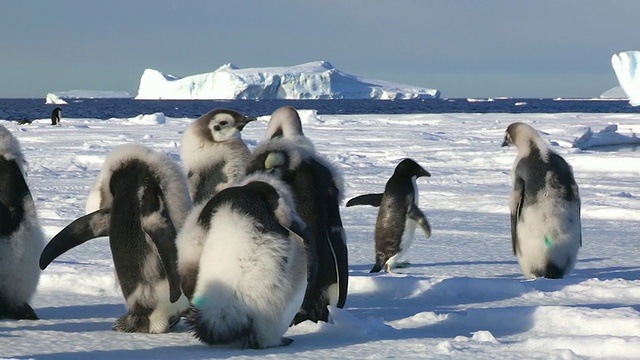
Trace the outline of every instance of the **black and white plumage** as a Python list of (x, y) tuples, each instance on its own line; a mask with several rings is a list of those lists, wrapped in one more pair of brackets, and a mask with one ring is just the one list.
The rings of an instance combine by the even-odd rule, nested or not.
[(307, 244), (310, 264), (309, 269), (309, 282), (303, 305), (300, 312), (294, 320), (294, 324), (307, 320), (328, 322), (329, 314), (328, 306), (344, 307), (347, 298), (348, 280), (348, 255), (345, 235), (340, 214), (339, 204), (343, 196), (343, 180), (339, 171), (328, 161), (317, 154), (310, 140), (303, 136), (297, 111), (289, 106), (275, 110), (268, 126), (269, 139), (258, 145), (252, 154), (247, 173), (266, 172), (276, 176), (292, 187), (298, 213), (309, 228), (311, 236)]
[(248, 177), (237, 185), (221, 190), (203, 206), (197, 207), (191, 212), (179, 237), (200, 234), (205, 238), (191, 309), (186, 318), (197, 338), (206, 344), (236, 344), (248, 348), (264, 348), (289, 344), (291, 340), (282, 338), (302, 303), (307, 283), (307, 257), (304, 243), (305, 225), (295, 212), (295, 206), (287, 185), (263, 173)]
[(552, 151), (536, 130), (527, 124), (516, 122), (508, 126), (502, 146), (515, 145), (518, 151), (512, 170), (513, 188), (510, 198), (512, 249), (525, 276), (530, 277), (562, 278), (572, 270), (577, 260), (577, 253), (582, 244), (580, 209), (581, 203), (578, 188), (570, 165), (559, 155)]
[(24, 175), (25, 160), (18, 141), (4, 126), (0, 125), (0, 318), (19, 319), (30, 319), (34, 320), (38, 318), (29, 303), (36, 290), (39, 281), (40, 271), (37, 264), (39, 255), (44, 245), (44, 236), (37, 215), (34, 202)]
[(51, 125), (60, 125), (61, 118), (61, 114), (62, 110), (60, 107), (56, 107), (52, 110), (51, 117)]
[(414, 238), (416, 225), (420, 226), (428, 239), (431, 235), (431, 228), (429, 222), (419, 207), (419, 194), (416, 179), (423, 176), (430, 177), (430, 173), (428, 172), (412, 159), (403, 159), (396, 167), (393, 174), (387, 182), (383, 193), (360, 195), (349, 200), (345, 206), (366, 205), (379, 207), (374, 234), (376, 257), (376, 261), (370, 273), (378, 272), (384, 268), (386, 272), (391, 272), (391, 268), (406, 254)]
[(117, 278), (126, 302), (128, 313), (118, 319), (114, 325), (114, 330), (122, 332), (138, 332), (159, 333), (166, 332), (169, 328), (189, 306), (187, 298), (182, 294), (176, 265), (177, 255), (175, 240), (178, 231), (182, 226), (191, 206), (185, 178), (178, 164), (165, 155), (138, 145), (129, 144), (118, 147), (108, 156), (87, 200), (87, 214), (74, 221), (57, 234), (46, 246), (40, 258), (40, 266), (43, 270), (57, 257), (73, 247), (96, 237), (108, 236)]
[(241, 179), (245, 175), (247, 162), (251, 153), (241, 138), (241, 132), (245, 125), (256, 118), (243, 115), (235, 111), (227, 109), (215, 109), (201, 116), (187, 127), (181, 140), (180, 152), (182, 161), (187, 171), (189, 191), (194, 204), (204, 202), (211, 198), (217, 191)]

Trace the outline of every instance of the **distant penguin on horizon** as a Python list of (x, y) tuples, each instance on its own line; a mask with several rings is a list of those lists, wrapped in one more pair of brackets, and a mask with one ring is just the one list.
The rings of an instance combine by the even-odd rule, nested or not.
[(41, 273), (38, 267), (38, 259), (44, 245), (44, 235), (39, 222), (34, 202), (30, 191), (25, 179), (25, 170), (26, 162), (18, 140), (5, 126), (0, 125), (0, 280), (0, 319), (31, 320), (37, 320), (38, 316), (29, 304), (36, 290)]
[(370, 273), (380, 272), (384, 267), (386, 272), (391, 272), (391, 270), (407, 252), (412, 243), (415, 232), (416, 224), (420, 226), (428, 239), (431, 235), (431, 227), (426, 217), (418, 207), (419, 195), (416, 179), (423, 176), (430, 177), (430, 173), (413, 160), (408, 158), (402, 160), (396, 167), (393, 174), (386, 183), (384, 193), (367, 194), (354, 197), (347, 202), (346, 207), (361, 205), (370, 205), (379, 208), (374, 232), (375, 252), (375, 263)]
[(256, 147), (250, 159), (247, 173), (265, 172), (279, 178), (291, 187), (296, 204), (298, 214), (307, 225), (311, 234), (307, 242), (309, 261), (309, 272), (307, 292), (302, 307), (292, 323), (297, 324), (309, 319), (314, 322), (329, 321), (329, 306), (343, 308), (346, 303), (349, 277), (347, 241), (341, 218), (339, 205), (343, 198), (344, 181), (340, 172), (331, 162), (325, 159), (316, 152), (313, 144), (303, 133), (300, 118), (296, 109), (285, 105), (272, 113), (264, 140)]
[(125, 299), (127, 314), (117, 319), (112, 329), (119, 332), (163, 333), (179, 320), (181, 313), (189, 307), (189, 300), (182, 294), (177, 267), (176, 235), (181, 228), (191, 206), (185, 178), (181, 168), (168, 156), (136, 144), (118, 146), (106, 159), (87, 200), (87, 215), (80, 217), (64, 228), (47, 245), (40, 256), (40, 268), (44, 270), (53, 260), (67, 251), (93, 238), (108, 236), (117, 279)]
[(576, 264), (578, 251), (582, 244), (581, 221), (581, 202), (578, 189), (571, 166), (559, 155), (552, 151), (536, 129), (524, 123), (514, 122), (507, 127), (502, 146), (515, 145), (518, 151), (512, 170), (513, 188), (510, 197), (510, 208), (512, 249), (517, 258), (523, 274), (529, 278), (543, 277), (548, 278), (562, 278), (570, 273)]
[(221, 189), (245, 177), (247, 163), (251, 153), (241, 137), (241, 132), (248, 123), (256, 120), (256, 118), (243, 115), (236, 111), (228, 109), (214, 109), (201, 116), (188, 125), (182, 137), (180, 147), (180, 155), (187, 172), (189, 192), (194, 204), (205, 202)]
[(239, 183), (221, 190), (207, 202), (194, 208), (178, 237), (200, 237), (205, 238), (191, 308), (187, 314), (187, 322), (196, 338), (209, 345), (234, 344), (244, 348), (257, 349), (288, 345), (293, 341), (283, 337), (303, 302), (307, 281), (306, 226), (295, 211), (295, 204), (288, 185), (266, 174), (257, 174), (249, 176)]
[(51, 125), (60, 125), (61, 115), (62, 110), (60, 107), (56, 107), (52, 110), (51, 117)]

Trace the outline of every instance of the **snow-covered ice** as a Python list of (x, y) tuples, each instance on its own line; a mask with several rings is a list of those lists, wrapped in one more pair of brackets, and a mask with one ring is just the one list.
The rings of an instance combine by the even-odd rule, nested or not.
[(427, 99), (440, 97), (437, 90), (379, 80), (367, 79), (345, 73), (335, 68), (328, 61), (317, 61), (293, 66), (250, 68), (241, 69), (232, 64), (225, 64), (212, 72), (188, 76), (181, 78), (152, 69), (146, 69), (142, 75), (136, 99), (147, 99), (151, 100), (164, 99), (384, 99)]
[[(115, 277), (107, 238), (92, 240), (66, 253), (44, 270), (33, 305), (41, 321), (0, 321), (0, 358), (71, 359), (207, 359), (211, 358), (344, 359), (415, 358), (438, 359), (640, 359), (640, 151), (633, 147), (597, 147), (581, 151), (574, 142), (590, 128), (596, 132), (614, 123), (618, 129), (640, 129), (640, 119), (634, 114), (493, 114), (319, 115), (313, 110), (302, 110), (305, 134), (314, 141), (316, 148), (342, 170), (346, 183), (346, 197), (382, 191), (396, 164), (404, 157), (412, 157), (433, 175), (419, 180), (420, 206), (432, 224), (433, 236), (428, 240), (419, 232), (406, 258), (412, 264), (394, 274), (368, 274), (374, 260), (373, 231), (377, 209), (365, 206), (340, 209), (348, 239), (350, 262), (349, 295), (345, 309), (332, 309), (333, 323), (303, 323), (289, 329), (286, 335), (295, 341), (289, 347), (255, 350), (205, 346), (192, 337), (182, 322), (168, 334), (128, 334), (111, 331), (112, 323), (126, 311)], [(48, 240), (84, 212), (85, 200), (106, 156), (119, 144), (139, 143), (167, 153), (178, 162), (180, 135), (193, 118), (173, 118), (157, 112), (128, 119), (65, 119), (62, 126), (49, 126), (50, 119), (38, 119), (28, 126), (0, 120), (20, 141), (29, 164), (27, 178)], [(575, 271), (562, 280), (525, 280), (511, 251), (508, 208), (511, 169), (516, 149), (500, 147), (506, 127), (515, 120), (532, 124), (573, 167), (582, 199), (583, 245)], [(253, 150), (266, 129), (269, 114), (246, 114), (261, 117), (243, 129), (243, 138)]]

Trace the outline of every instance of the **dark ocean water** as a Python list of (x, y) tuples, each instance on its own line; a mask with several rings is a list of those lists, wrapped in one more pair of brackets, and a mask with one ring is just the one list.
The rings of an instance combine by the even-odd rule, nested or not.
[[(384, 100), (246, 100), (230, 101), (196, 100), (173, 100), (151, 101), (128, 99), (98, 99), (68, 100), (69, 105), (61, 105), (63, 118), (95, 118), (99, 119), (120, 118), (131, 118), (141, 114), (149, 114), (160, 112), (169, 117), (184, 117), (195, 118), (215, 108), (229, 108), (251, 116), (268, 115), (280, 106), (290, 105), (300, 109), (316, 109), (319, 114), (404, 114), (427, 113), (561, 113), (572, 112), (595, 113), (640, 113), (640, 107), (633, 107), (625, 100), (580, 100), (558, 99), (523, 99), (508, 98), (473, 101), (463, 99), (398, 100), (394, 101)], [(18, 121), (48, 118), (56, 105), (46, 104), (44, 99), (0, 99), (0, 119), (5, 120)]]

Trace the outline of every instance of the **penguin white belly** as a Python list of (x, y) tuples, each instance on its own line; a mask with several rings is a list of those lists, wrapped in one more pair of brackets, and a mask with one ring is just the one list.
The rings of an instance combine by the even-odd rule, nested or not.
[(2, 295), (7, 299), (15, 300), (16, 304), (29, 301), (35, 292), (40, 278), (40, 272), (38, 264), (39, 255), (44, 247), (45, 239), (37, 218), (36, 211), (32, 200), (28, 200), (24, 202), (25, 213), (22, 222), (16, 231), (9, 237), (0, 238), (0, 295)]
[[(200, 264), (200, 270), (193, 300), (194, 304), (202, 314), (202, 318), (218, 339), (231, 338), (234, 334), (250, 332), (261, 347), (279, 346), (281, 337), (287, 329), (302, 303), (306, 287), (306, 272), (299, 269), (306, 269), (304, 246), (294, 240), (286, 241), (277, 235), (260, 233), (255, 224), (254, 220), (223, 206), (218, 211), (211, 223), (211, 230), (204, 246)], [(297, 265), (298, 260), (303, 261), (303, 266)]]
[(523, 272), (528, 277), (534, 277), (533, 271), (544, 269), (550, 261), (560, 268), (565, 269), (565, 273), (572, 269), (576, 262), (581, 236), (581, 227), (578, 204), (555, 200), (552, 198), (542, 199), (535, 204), (523, 208), (520, 219), (517, 225), (518, 243), (517, 251), (518, 259)]
[(408, 218), (405, 222), (404, 229), (400, 242), (400, 251), (391, 257), (386, 263), (391, 267), (392, 267), (399, 262), (408, 251), (412, 243), (415, 234), (416, 224), (414, 220)]

